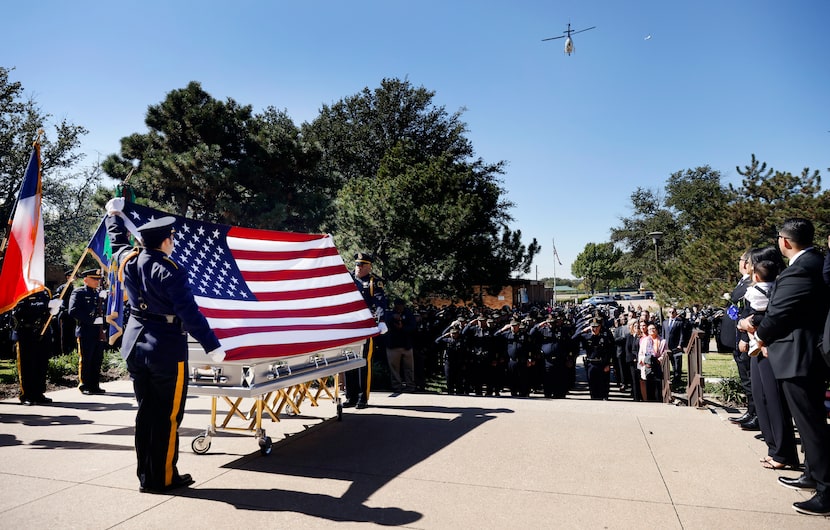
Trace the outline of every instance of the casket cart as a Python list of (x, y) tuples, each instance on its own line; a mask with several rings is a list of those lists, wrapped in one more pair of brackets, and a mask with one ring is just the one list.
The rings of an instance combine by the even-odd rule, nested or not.
[[(279, 358), (262, 358), (215, 363), (208, 358), (199, 344), (194, 342), (189, 343), (190, 351), (188, 393), (211, 397), (211, 416), (210, 423), (205, 432), (192, 440), (191, 449), (198, 454), (204, 454), (210, 449), (212, 437), (221, 429), (232, 431), (252, 432), (258, 442), (261, 454), (268, 455), (272, 448), (272, 439), (267, 436), (262, 424), (264, 415), (277, 423), (281, 413), (300, 414), (300, 406), (307, 401), (312, 406), (317, 406), (320, 398), (327, 397), (336, 403), (337, 419), (342, 420), (342, 406), (339, 389), (339, 374), (365, 366), (367, 361), (362, 357), (363, 340), (336, 348)], [(219, 399), (229, 407), (221, 423), (217, 422)], [(327, 385), (332, 377), (334, 382), (331, 391)], [(238, 423), (230, 426), (232, 419)]]

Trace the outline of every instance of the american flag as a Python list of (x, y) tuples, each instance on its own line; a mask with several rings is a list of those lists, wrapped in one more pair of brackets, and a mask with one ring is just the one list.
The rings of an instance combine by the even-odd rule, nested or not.
[[(219, 339), (230, 360), (297, 355), (359, 342), (379, 333), (376, 323), (337, 250), (330, 235), (281, 232), (215, 224), (174, 215), (177, 219), (173, 260), (188, 269), (189, 282), (197, 303)], [(170, 214), (127, 202), (123, 213), (136, 226)], [(107, 265), (105, 243), (96, 233), (89, 247)]]

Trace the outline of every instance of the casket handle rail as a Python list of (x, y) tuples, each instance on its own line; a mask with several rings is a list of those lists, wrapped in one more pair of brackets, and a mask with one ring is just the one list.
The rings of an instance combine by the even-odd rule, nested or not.
[(283, 376), (290, 376), (292, 372), (290, 365), (285, 361), (277, 361), (269, 366), (268, 374), (266, 376), (269, 381), (279, 378)]
[(227, 376), (222, 375), (222, 367), (216, 366), (204, 366), (202, 367), (193, 367), (191, 370), (191, 381), (198, 382), (211, 381), (216, 384), (226, 383), (229, 380)]

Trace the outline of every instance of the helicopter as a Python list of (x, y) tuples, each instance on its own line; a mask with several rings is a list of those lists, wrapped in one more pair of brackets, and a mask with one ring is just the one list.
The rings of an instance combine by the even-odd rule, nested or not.
[(596, 26), (594, 26), (580, 30), (572, 30), (569, 22), (568, 27), (566, 31), (562, 31), (565, 35), (554, 37), (542, 39), (542, 41), (556, 40), (557, 39), (566, 38), (564, 49), (564, 53), (566, 53), (570, 56), (574, 52), (574, 47), (573, 42), (571, 36), (573, 34), (579, 33), (590, 30), (596, 28)]

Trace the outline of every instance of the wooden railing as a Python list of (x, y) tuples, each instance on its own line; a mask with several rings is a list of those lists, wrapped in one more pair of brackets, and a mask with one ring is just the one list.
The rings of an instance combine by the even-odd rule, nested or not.
[[(684, 353), (687, 359), (688, 382), (686, 390), (686, 401), (689, 406), (704, 407), (703, 391), (704, 381), (702, 373), (702, 350), (701, 343), (703, 332), (696, 328), (693, 332)], [(663, 403), (672, 403), (671, 378), (672, 364), (670, 358), (673, 353), (667, 352), (660, 360), (663, 374), (662, 391)]]

